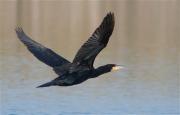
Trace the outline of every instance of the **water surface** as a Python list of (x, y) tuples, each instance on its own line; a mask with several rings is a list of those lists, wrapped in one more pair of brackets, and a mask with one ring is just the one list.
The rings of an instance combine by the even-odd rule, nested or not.
[[(178, 11), (179, 7), (176, 1), (167, 1), (163, 2), (157, 1), (149, 2), (131, 1), (95, 2), (91, 1), (83, 2), (64, 1), (48, 2), (44, 2), (32, 1), (28, 2), (22, 1), (0, 1), (0, 40), (1, 44), (0, 51), (0, 62), (1, 66), (0, 71), (0, 110), (2, 115), (87, 115), (105, 115), (138, 114), (180, 114), (179, 89), (179, 50), (180, 46), (179, 33), (179, 15)], [(107, 48), (100, 53), (95, 62), (95, 67), (109, 63), (114, 63), (124, 65), (126, 69), (116, 72), (108, 73), (94, 79), (87, 80), (81, 84), (69, 87), (59, 87), (35, 88), (38, 86), (57, 77), (51, 68), (37, 60), (27, 51), (25, 47), (17, 38), (14, 31), (15, 25), (21, 25), (25, 32), (35, 40), (47, 46), (66, 58), (71, 61), (78, 49), (88, 38), (109, 10), (115, 12), (116, 23), (114, 31)]]

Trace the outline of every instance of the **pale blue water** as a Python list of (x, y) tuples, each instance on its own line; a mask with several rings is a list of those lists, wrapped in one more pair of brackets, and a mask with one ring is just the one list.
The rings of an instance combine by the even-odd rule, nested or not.
[[(92, 79), (85, 82), (79, 85), (68, 87), (59, 87), (39, 88), (35, 88), (35, 87), (56, 77), (56, 74), (47, 66), (38, 61), (29, 54), (28, 59), (25, 55), (21, 55), (11, 56), (7, 55), (5, 56), (1, 56), (2, 63), (1, 76), (1, 115), (110, 115), (133, 114), (141, 115), (144, 114), (152, 115), (161, 114), (172, 114), (174, 115), (179, 114), (179, 107), (178, 78), (175, 68), (171, 67), (167, 68), (170, 72), (176, 72), (172, 76), (167, 75), (161, 68), (155, 66), (149, 65), (148, 66), (144, 65), (144, 71), (140, 67), (138, 71), (132, 70), (135, 65), (126, 63), (126, 69), (118, 72), (115, 72), (103, 75), (98, 78)], [(154, 72), (150, 72), (148, 76), (142, 76), (153, 68), (154, 68)], [(159, 76), (156, 74), (162, 75), (163, 72), (163, 77)], [(106, 59), (105, 62), (109, 62)], [(163, 64), (158, 63), (162, 66)]]
[[(101, 2), (93, 0), (89, 0), (85, 2), (81, 0), (50, 0), (29, 0), (28, 2), (24, 0), (0, 0), (0, 115), (125, 115), (129, 114), (142, 115), (180, 115), (180, 44), (180, 16), (178, 0), (111, 0), (101, 0)], [(58, 76), (50, 68), (36, 59), (29, 53), (25, 47), (17, 38), (14, 29), (17, 25), (22, 26), (25, 32), (34, 40), (52, 49), (59, 54), (67, 58), (72, 60), (79, 47), (84, 43), (99, 24), (108, 11), (114, 12), (115, 18), (115, 28), (106, 49), (99, 54), (95, 62), (95, 67), (109, 63), (117, 63), (125, 66), (124, 70), (103, 75), (98, 78), (89, 80), (79, 85), (70, 87), (53, 87), (37, 89), (36, 87), (44, 83), (53, 79)]]

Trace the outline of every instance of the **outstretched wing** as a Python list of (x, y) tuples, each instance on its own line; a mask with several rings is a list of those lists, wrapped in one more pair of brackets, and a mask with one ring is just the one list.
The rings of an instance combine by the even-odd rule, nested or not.
[(102, 22), (99, 27), (98, 27), (92, 35), (81, 47), (77, 53), (73, 61), (73, 63), (75, 63), (87, 66), (90, 68), (93, 68), (93, 64), (96, 57), (103, 48), (105, 48), (113, 31), (114, 27), (114, 22), (115, 24), (114, 18), (114, 14), (112, 13), (108, 13), (104, 18)]
[(15, 30), (19, 39), (26, 45), (28, 50), (37, 58), (41, 61), (48, 65), (52, 67), (55, 67), (60, 66), (67, 63), (71, 63), (69, 61), (62, 57), (57, 54), (50, 49), (45, 47), (39, 43), (38, 43), (30, 38), (30, 37), (27, 36), (22, 29), (22, 28), (17, 27)]

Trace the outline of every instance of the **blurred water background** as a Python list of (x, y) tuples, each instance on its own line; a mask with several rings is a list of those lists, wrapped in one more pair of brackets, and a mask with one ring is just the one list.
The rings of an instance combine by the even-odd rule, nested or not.
[[(83, 115), (87, 114), (94, 115), (105, 115), (138, 114), (136, 115), (145, 114), (151, 115), (160, 114), (171, 114), (173, 115), (180, 114), (180, 87), (179, 83), (180, 71), (180, 20), (180, 2), (177, 0), (108, 0), (101, 1), (91, 0), (86, 1), (80, 0), (31, 0), (27, 1), (23, 0), (0, 0), (0, 89), (0, 115)], [(107, 48), (99, 54), (95, 61), (95, 67), (109, 63), (117, 63), (125, 66), (124, 70), (103, 75), (98, 78), (89, 80), (79, 85), (68, 87), (52, 87), (39, 89), (34, 87), (53, 79), (58, 76), (51, 70), (51, 68), (37, 60), (25, 47), (17, 38), (14, 30), (16, 26), (21, 26), (28, 35), (35, 40), (50, 48), (71, 61), (79, 48), (88, 38), (101, 22), (103, 18), (109, 11), (114, 12), (116, 22), (114, 31)]]

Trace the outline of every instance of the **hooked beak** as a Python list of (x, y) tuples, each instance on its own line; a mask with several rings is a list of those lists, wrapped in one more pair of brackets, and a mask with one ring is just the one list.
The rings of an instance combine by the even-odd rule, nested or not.
[(116, 71), (124, 68), (124, 67), (120, 65), (115, 65), (117, 66), (112, 67), (111, 71)]

